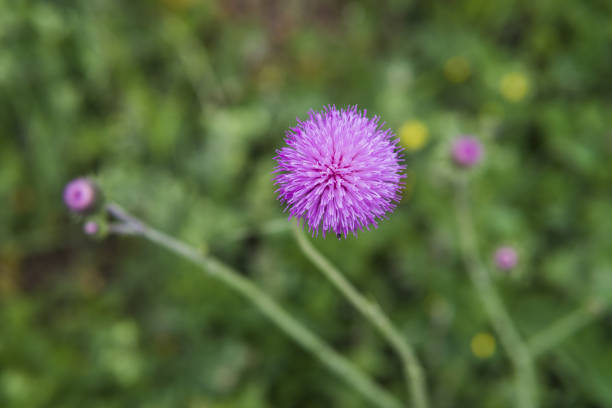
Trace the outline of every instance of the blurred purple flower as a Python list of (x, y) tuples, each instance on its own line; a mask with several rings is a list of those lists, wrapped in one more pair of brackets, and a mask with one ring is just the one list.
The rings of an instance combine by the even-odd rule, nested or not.
[(275, 173), (279, 173), (274, 178), (279, 199), (289, 211), (289, 220), (293, 217), (304, 220), (314, 237), (321, 230), (324, 237), (328, 231), (333, 231), (339, 238), (351, 232), (355, 235), (358, 229), (377, 227), (377, 221), (393, 210), (401, 197), (404, 165), (397, 139), (390, 129), (384, 129), (377, 116), (370, 119), (366, 116), (367, 112), (358, 110), (356, 106), (338, 110), (335, 106), (327, 106), (321, 112), (310, 111), (308, 120), (297, 119), (298, 125), (286, 133), (286, 146), (277, 151)]
[(96, 197), (96, 189), (92, 182), (85, 178), (79, 178), (74, 180), (73, 180), (67, 184), (64, 190), (63, 197), (65, 203), (70, 210), (77, 212), (84, 212), (92, 208), (95, 203)]
[(518, 261), (518, 256), (516, 251), (513, 247), (505, 246), (497, 249), (494, 255), (495, 263), (497, 267), (503, 270), (508, 270), (513, 269), (516, 265)]
[(99, 230), (99, 226), (97, 222), (93, 221), (89, 221), (84, 224), (83, 229), (86, 235), (93, 235), (97, 234)]
[(476, 138), (469, 136), (462, 136), (455, 140), (452, 146), (452, 157), (456, 164), (465, 167), (471, 167), (477, 164), (481, 160), (484, 153), (484, 149), (481, 143)]

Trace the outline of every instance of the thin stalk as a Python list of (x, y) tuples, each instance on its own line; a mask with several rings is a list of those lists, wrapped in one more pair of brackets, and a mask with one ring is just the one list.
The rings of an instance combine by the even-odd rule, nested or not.
[(399, 408), (403, 406), (396, 398), (380, 387), (348, 360), (332, 349), (322, 340), (288, 313), (276, 302), (249, 280), (236, 271), (212, 257), (204, 256), (195, 249), (180, 241), (153, 228), (128, 213), (116, 204), (110, 204), (106, 207), (109, 214), (126, 224), (126, 231), (143, 237), (194, 263), (209, 275), (219, 280), (242, 295), (251, 302), (286, 334), (301, 346), (319, 359), (325, 366), (351, 386), (374, 406), (385, 408)]
[(456, 207), (461, 251), (466, 268), (480, 298), (491, 323), (515, 369), (515, 386), (517, 397), (516, 406), (520, 408), (533, 408), (537, 407), (536, 375), (533, 360), (529, 349), (521, 337), (491, 280), (487, 270), (479, 258), (476, 237), (468, 197), (467, 184), (460, 184), (458, 188), (456, 199)]
[(528, 345), (532, 356), (537, 356), (553, 348), (578, 331), (603, 315), (606, 308), (604, 303), (595, 299), (587, 302), (581, 307), (555, 322), (548, 327), (532, 337), (528, 342)]
[(401, 360), (407, 386), (411, 393), (413, 403), (416, 408), (427, 408), (428, 404), (425, 383), (422, 368), (415, 353), (410, 345), (377, 304), (371, 302), (357, 291), (357, 290), (331, 262), (315, 249), (297, 223), (294, 223), (294, 234), (299, 246), (305, 255), (323, 274), (347, 299), (381, 334), (398, 354)]

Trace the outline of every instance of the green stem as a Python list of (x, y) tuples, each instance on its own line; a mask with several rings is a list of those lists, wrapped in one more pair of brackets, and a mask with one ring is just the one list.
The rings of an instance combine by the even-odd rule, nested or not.
[(461, 184), (458, 189), (456, 197), (456, 207), (461, 251), (466, 268), (487, 313), (490, 321), (515, 369), (516, 380), (515, 384), (517, 396), (517, 408), (532, 408), (537, 407), (536, 375), (533, 360), (528, 348), (522, 339), (491, 280), (487, 270), (482, 263), (478, 254), (476, 235), (473, 225), (468, 196), (467, 184)]
[(426, 408), (428, 405), (422, 368), (412, 348), (376, 303), (371, 302), (358, 292), (355, 288), (334, 265), (315, 249), (297, 223), (294, 226), (294, 232), (297, 242), (307, 258), (320, 269), (323, 274), (348, 300), (385, 338), (401, 358), (407, 385), (411, 393), (415, 408)]
[(132, 228), (129, 233), (139, 235), (191, 261), (200, 267), (211, 276), (221, 281), (238, 292), (250, 301), (285, 333), (305, 349), (314, 355), (333, 372), (360, 393), (375, 406), (383, 408), (399, 408), (403, 405), (395, 398), (365, 375), (354, 365), (331, 348), (323, 341), (289, 314), (277, 303), (249, 280), (234, 270), (214, 258), (200, 254), (197, 250), (176, 239), (150, 227), (115, 204), (109, 204), (106, 208), (111, 215), (124, 222), (127, 227)]
[(529, 348), (532, 356), (537, 356), (555, 347), (573, 334), (603, 315), (606, 308), (604, 303), (596, 299), (592, 299), (578, 309), (557, 321), (547, 328), (532, 337), (528, 342)]

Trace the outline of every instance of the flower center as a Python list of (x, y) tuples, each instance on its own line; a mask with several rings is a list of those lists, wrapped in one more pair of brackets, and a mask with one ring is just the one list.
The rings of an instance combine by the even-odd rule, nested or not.
[(346, 175), (350, 174), (351, 170), (349, 169), (347, 165), (331, 164), (333, 165), (326, 165), (323, 171), (323, 175), (328, 183), (329, 181), (336, 182), (340, 182), (341, 180), (346, 181), (345, 178)]

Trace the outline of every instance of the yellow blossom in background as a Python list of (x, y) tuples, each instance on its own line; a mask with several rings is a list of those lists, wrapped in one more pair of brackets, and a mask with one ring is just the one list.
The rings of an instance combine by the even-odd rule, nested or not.
[(482, 332), (477, 334), (472, 338), (471, 343), (471, 348), (472, 352), (476, 357), (484, 359), (492, 356), (496, 349), (496, 342), (494, 337), (490, 333)]
[(470, 77), (471, 73), (471, 68), (469, 62), (465, 57), (461, 56), (455, 56), (450, 58), (445, 62), (444, 69), (444, 74), (449, 81), (455, 83), (461, 83), (465, 81)]
[(418, 120), (412, 120), (404, 123), (399, 130), (400, 143), (409, 151), (415, 151), (420, 149), (427, 143), (429, 136), (429, 132), (427, 126), (422, 122)]
[(517, 102), (523, 99), (527, 94), (529, 90), (529, 81), (527, 77), (523, 74), (518, 72), (513, 72), (507, 74), (503, 76), (500, 82), (500, 91), (504, 98), (512, 102)]

